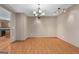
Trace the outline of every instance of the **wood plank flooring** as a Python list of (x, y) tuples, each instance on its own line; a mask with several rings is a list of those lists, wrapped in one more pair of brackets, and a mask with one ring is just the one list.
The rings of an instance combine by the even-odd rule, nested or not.
[(10, 49), (9, 53), (14, 54), (78, 54), (79, 52), (79, 48), (76, 47), (58, 38), (29, 38), (23, 41), (17, 41), (13, 43), (10, 44), (11, 50)]
[(0, 37), (0, 53), (3, 52), (9, 52), (10, 48), (9, 50), (10, 42), (10, 38), (8, 38), (4, 36), (5, 37)]

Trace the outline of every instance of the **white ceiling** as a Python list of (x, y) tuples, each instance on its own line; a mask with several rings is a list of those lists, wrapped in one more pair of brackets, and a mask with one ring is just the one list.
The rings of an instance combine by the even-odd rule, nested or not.
[[(36, 10), (38, 7), (38, 5), (34, 4), (9, 4), (5, 5), (6, 7), (17, 13), (24, 13), (28, 16), (33, 16), (33, 10)], [(71, 7), (73, 5), (71, 4), (41, 4), (40, 7), (46, 14), (45, 16), (56, 16), (60, 14), (58, 14), (54, 15), (54, 13), (57, 9), (58, 8), (62, 8), (67, 9)]]

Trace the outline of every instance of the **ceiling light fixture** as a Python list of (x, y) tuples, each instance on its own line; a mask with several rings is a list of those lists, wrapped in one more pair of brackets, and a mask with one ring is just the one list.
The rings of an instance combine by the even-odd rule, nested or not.
[(45, 15), (45, 12), (40, 8), (40, 4), (38, 4), (38, 9), (34, 11), (33, 12), (34, 16), (36, 16), (39, 20), (40, 18), (40, 17)]
[(62, 13), (66, 12), (66, 10), (61, 8), (58, 8), (56, 12), (57, 13), (61, 14)]
[(59, 15), (66, 12), (67, 11), (63, 8), (59, 8), (52, 14), (55, 15)]

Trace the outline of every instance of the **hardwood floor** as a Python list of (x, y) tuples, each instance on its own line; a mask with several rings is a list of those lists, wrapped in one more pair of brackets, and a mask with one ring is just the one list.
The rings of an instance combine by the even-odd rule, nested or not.
[(78, 54), (79, 52), (79, 48), (76, 47), (60, 39), (56, 38), (29, 38), (23, 41), (17, 41), (13, 43), (10, 44), (11, 50), (10, 48), (9, 53), (14, 54)]
[(9, 50), (10, 46), (9, 48), (10, 44), (10, 38), (8, 38), (4, 36), (5, 37), (0, 37), (0, 53), (4, 53), (7, 52), (8, 53), (10, 49)]

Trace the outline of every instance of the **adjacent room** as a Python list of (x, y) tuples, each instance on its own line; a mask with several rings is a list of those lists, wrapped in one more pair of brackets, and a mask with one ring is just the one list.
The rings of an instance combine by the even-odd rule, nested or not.
[(78, 54), (79, 52), (79, 4), (0, 4), (0, 53), (9, 54)]

